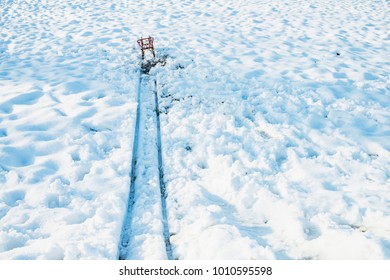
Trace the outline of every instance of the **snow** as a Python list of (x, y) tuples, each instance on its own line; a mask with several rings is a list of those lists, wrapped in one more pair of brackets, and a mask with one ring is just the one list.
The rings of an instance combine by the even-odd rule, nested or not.
[[(388, 1), (332, 0), (327, 1), (215, 0), (94, 1), (82, 0), (2, 0), (0, 8), (0, 259), (117, 259), (118, 246), (127, 205), (137, 103), (138, 74), (141, 54), (135, 41), (142, 36), (154, 35), (157, 55), (167, 57), (165, 66), (159, 65), (151, 69), (149, 77), (158, 79), (165, 184), (167, 188), (167, 211), (173, 257), (177, 259), (390, 259), (390, 128), (389, 97), (390, 9)], [(145, 136), (144, 145), (139, 148), (147, 165), (141, 167), (140, 191), (136, 191), (129, 259), (161, 259), (166, 257), (163, 241), (160, 200), (156, 174), (156, 151), (152, 140)], [(141, 130), (153, 132), (152, 107), (145, 98), (145, 110), (141, 119)], [(142, 93), (152, 95), (152, 87), (144, 84)]]

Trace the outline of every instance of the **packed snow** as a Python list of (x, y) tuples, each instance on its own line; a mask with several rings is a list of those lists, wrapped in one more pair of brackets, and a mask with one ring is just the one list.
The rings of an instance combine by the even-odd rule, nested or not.
[[(390, 33), (390, 2), (385, 0), (246, 0), (160, 0), (142, 1), (120, 0), (0, 0), (0, 259), (117, 259), (119, 243), (128, 200), (141, 54), (136, 42), (141, 36), (154, 36), (157, 56), (166, 60), (150, 70), (148, 77), (157, 80), (158, 86), (168, 221), (174, 259), (390, 259)], [(155, 181), (154, 166), (146, 166), (141, 179), (146, 188), (136, 190), (132, 242), (128, 259), (162, 259), (166, 257), (162, 242), (161, 203)], [(148, 139), (140, 148), (144, 158), (155, 156), (155, 145)], [(154, 109), (148, 104), (140, 127), (147, 129), (154, 125), (148, 117)], [(153, 87), (144, 85), (142, 95), (152, 95)]]

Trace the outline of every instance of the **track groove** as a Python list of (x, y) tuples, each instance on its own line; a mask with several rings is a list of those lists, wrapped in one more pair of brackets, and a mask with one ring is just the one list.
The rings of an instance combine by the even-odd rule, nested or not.
[(136, 120), (134, 136), (133, 145), (131, 166), (130, 179), (130, 186), (128, 202), (125, 217), (122, 228), (120, 240), (118, 254), (119, 252), (118, 260), (124, 260), (127, 258), (129, 241), (131, 232), (131, 224), (133, 208), (134, 205), (136, 172), (139, 142), (140, 122), (141, 93), (142, 75), (140, 71), (139, 75), (137, 93), (137, 105)]
[(163, 223), (163, 231), (165, 246), (166, 248), (167, 258), (171, 260), (173, 259), (171, 246), (169, 238), (170, 236), (168, 221), (166, 203), (166, 199), (167, 195), (166, 190), (166, 186), (164, 180), (164, 175), (162, 155), (161, 131), (159, 110), (158, 101), (158, 96), (157, 77), (154, 80), (154, 84), (155, 90), (154, 88), (156, 118), (157, 136), (157, 142), (158, 162), (159, 178), (159, 182), (161, 198), (162, 213)]
[[(164, 179), (164, 169), (162, 156), (161, 129), (159, 112), (157, 78), (152, 76), (150, 80), (142, 78), (144, 73), (140, 72), (139, 76), (137, 92), (137, 108), (133, 147), (133, 152), (131, 164), (130, 181), (130, 186), (127, 209), (122, 227), (122, 231), (118, 248), (118, 260), (124, 260), (136, 256), (138, 250), (138, 257), (142, 257), (143, 246), (151, 247), (159, 244), (149, 243), (147, 239), (143, 239), (144, 243), (139, 242), (140, 238), (135, 238), (140, 232), (162, 236), (161, 242), (164, 242), (166, 257), (169, 260), (173, 259), (172, 250), (169, 238), (170, 236), (166, 203), (167, 194)], [(161, 212), (153, 212), (155, 219), (153, 223), (160, 221), (162, 224), (162, 232), (148, 232), (148, 225), (140, 221), (138, 216), (142, 216), (144, 211), (153, 211), (149, 208), (142, 208), (145, 201), (139, 201), (139, 197), (145, 194), (149, 196), (148, 202), (157, 203), (161, 203)], [(148, 88), (141, 85), (149, 82), (153, 83), (153, 92), (154, 98), (146, 92), (142, 93), (143, 89)], [(151, 129), (145, 122), (150, 122), (155, 129)], [(145, 119), (148, 115), (151, 117), (149, 120)], [(150, 181), (151, 176), (156, 179)], [(147, 157), (151, 154), (152, 158)]]

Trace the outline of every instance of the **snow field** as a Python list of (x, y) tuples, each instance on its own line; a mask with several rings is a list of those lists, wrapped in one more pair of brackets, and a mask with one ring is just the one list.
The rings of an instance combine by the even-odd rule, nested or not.
[[(0, 180), (1, 184), (0, 197), (1, 212), (0, 254), (2, 259), (86, 259), (115, 258), (129, 184), (129, 162), (136, 104), (134, 95), (135, 81), (131, 76), (134, 72), (127, 62), (129, 54), (129, 39), (126, 34), (120, 34), (128, 27), (120, 22), (111, 20), (122, 13), (111, 9), (111, 4), (88, 1), (15, 1), (9, 2), (5, 16), (1, 16), (1, 45), (0, 80), (1, 93), (0, 112)], [(113, 12), (106, 16), (105, 10)]]
[[(289, 90), (279, 90), (250, 86), (240, 94), (225, 95), (226, 84), (220, 83), (221, 93), (219, 98), (209, 94), (208, 86), (203, 90), (201, 80), (192, 82), (196, 87), (192, 88), (189, 84), (170, 89), (167, 105), (167, 114), (162, 116), (164, 132), (166, 172), (171, 210), (171, 231), (179, 235), (176, 248), (176, 235), (172, 237), (173, 248), (184, 258), (221, 258), (219, 250), (210, 250), (202, 247), (214, 242), (224, 248), (223, 244), (234, 244), (241, 241), (239, 253), (234, 249), (229, 253), (223, 252), (224, 258), (258, 258), (331, 259), (382, 258), (388, 256), (388, 236), (390, 221), (388, 215), (388, 177), (389, 155), (386, 139), (386, 116), (381, 124), (376, 124), (367, 136), (361, 125), (367, 126), (373, 119), (361, 117), (358, 125), (352, 108), (347, 114), (333, 105), (323, 106), (315, 91)], [(223, 227), (225, 232), (231, 234), (220, 240), (221, 234), (216, 232), (214, 241), (212, 229)], [(185, 80), (189, 72), (194, 79), (193, 68), (176, 78)], [(344, 115), (341, 126), (339, 113)], [(181, 94), (184, 87), (189, 94)], [(344, 100), (340, 103), (356, 103)], [(379, 116), (386, 114), (383, 108)], [(184, 235), (187, 241), (183, 244)], [(202, 239), (203, 233), (207, 238)]]
[[(173, 249), (179, 259), (273, 259), (376, 259), (389, 258), (389, 166), (388, 125), (389, 88), (388, 35), (386, 31), (388, 5), (380, 1), (331, 1), (324, 3), (317, 1), (250, 1), (238, 6), (231, 1), (213, 1), (214, 5), (208, 21), (207, 10), (192, 3), (191, 10), (197, 17), (182, 19), (195, 25), (191, 33), (195, 39), (184, 41), (174, 50), (167, 49), (173, 58), (171, 66), (157, 71), (165, 98), (166, 115), (162, 115), (168, 199)], [(231, 10), (237, 17), (228, 16), (226, 10)], [(184, 25), (165, 24), (178, 29)], [(246, 9), (257, 5), (266, 9)], [(230, 24), (231, 29), (227, 33), (226, 26)]]
[[(18, 0), (0, 2), (0, 259), (116, 259), (120, 233), (127, 202), (136, 108), (137, 71), (140, 54), (135, 42), (140, 36), (154, 36), (158, 55), (168, 55), (167, 64), (150, 71), (159, 83), (164, 170), (168, 193), (167, 204), (173, 254), (176, 259), (390, 259), (389, 126), (389, 5), (387, 1), (334, 0), (326, 1), (215, 0), (91, 1)], [(131, 258), (165, 258), (160, 222), (151, 214), (160, 212), (158, 201), (153, 201), (153, 189), (145, 189), (145, 193), (138, 197)]]

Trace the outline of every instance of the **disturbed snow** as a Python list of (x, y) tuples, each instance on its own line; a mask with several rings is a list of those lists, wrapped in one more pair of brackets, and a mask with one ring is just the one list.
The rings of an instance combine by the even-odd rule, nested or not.
[[(173, 254), (176, 259), (390, 259), (390, 141), (389, 84), (390, 22), (388, 1), (338, 0), (280, 1), (262, 0), (236, 1), (230, 0), (198, 1), (192, 0), (114, 1), (66, 0), (7, 0), (0, 3), (0, 259), (115, 259), (127, 202), (136, 108), (136, 98), (140, 53), (135, 41), (141, 36), (154, 35), (158, 56), (168, 55), (166, 65), (153, 68), (149, 75), (157, 78), (159, 87), (164, 168), (168, 194), (167, 207)], [(156, 246), (145, 226), (140, 226), (134, 236), (136, 246), (129, 251), (129, 258), (154, 259), (164, 257), (163, 246)], [(159, 200), (150, 198), (153, 203), (134, 213), (134, 223), (161, 230), (160, 221), (153, 222), (149, 213), (159, 209)]]

